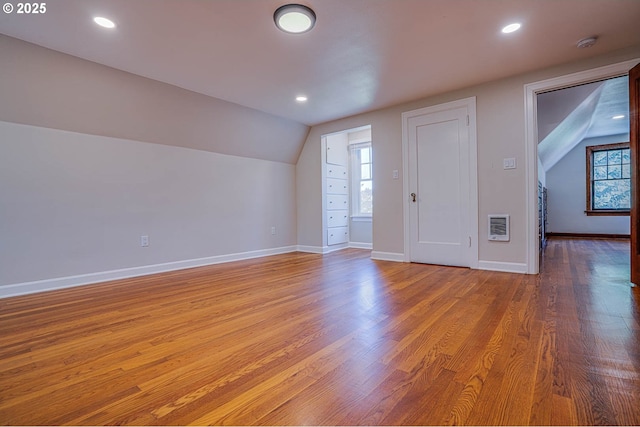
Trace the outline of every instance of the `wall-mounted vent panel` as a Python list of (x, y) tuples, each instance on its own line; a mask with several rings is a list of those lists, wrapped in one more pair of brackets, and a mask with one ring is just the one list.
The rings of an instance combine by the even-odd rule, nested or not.
[(488, 216), (488, 225), (489, 231), (488, 240), (493, 241), (510, 241), (509, 232), (509, 215), (503, 214), (493, 214)]

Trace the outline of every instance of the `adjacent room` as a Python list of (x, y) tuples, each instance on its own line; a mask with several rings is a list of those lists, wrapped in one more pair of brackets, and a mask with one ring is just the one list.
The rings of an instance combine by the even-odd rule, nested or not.
[[(629, 238), (630, 234), (629, 210), (630, 206), (629, 114), (628, 76), (616, 78), (558, 90), (538, 95), (538, 157), (540, 161), (538, 175), (541, 186), (547, 190), (545, 226), (545, 235), (550, 236), (614, 237)], [(594, 160), (592, 151), (599, 152)]]
[(638, 154), (640, 88), (640, 2), (627, 0), (482, 0), (309, 0), (291, 4), (278, 0), (64, 0), (24, 3), (7, 0), (0, 15), (0, 425), (640, 425), (640, 277)]

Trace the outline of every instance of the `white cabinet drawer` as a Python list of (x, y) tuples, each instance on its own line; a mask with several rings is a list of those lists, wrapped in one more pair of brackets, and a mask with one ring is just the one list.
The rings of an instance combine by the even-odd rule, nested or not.
[(336, 165), (346, 166), (348, 161), (348, 151), (347, 147), (348, 143), (348, 138), (346, 134), (336, 134), (327, 136), (326, 143), (326, 163)]
[(327, 197), (327, 207), (326, 205), (327, 210), (341, 210), (348, 209), (348, 196), (346, 195), (329, 194)]
[(349, 219), (348, 214), (348, 210), (342, 210), (338, 211), (329, 211), (327, 214), (327, 227), (337, 227), (348, 226)]
[(347, 180), (341, 179), (331, 178), (327, 178), (327, 194), (348, 194)]
[(327, 165), (327, 172), (326, 174), (327, 178), (337, 178), (346, 179), (348, 178), (347, 173), (347, 168), (342, 166), (336, 165)]
[(333, 245), (348, 242), (349, 233), (348, 232), (348, 227), (336, 227), (334, 228), (329, 228), (327, 231), (328, 235), (327, 236), (327, 245)]

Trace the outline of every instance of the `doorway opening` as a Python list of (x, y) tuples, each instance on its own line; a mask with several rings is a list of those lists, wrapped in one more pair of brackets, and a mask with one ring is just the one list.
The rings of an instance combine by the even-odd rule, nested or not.
[(540, 246), (544, 246), (545, 236), (604, 237), (630, 237), (629, 211), (630, 205), (629, 99), (628, 75), (537, 94), (538, 158), (538, 173), (539, 199), (543, 202), (539, 210), (541, 230), (539, 234)]
[[(569, 151), (575, 147), (568, 146), (561, 150), (551, 144), (539, 153), (539, 144), (551, 135), (552, 131), (545, 135), (548, 130), (549, 124), (544, 122), (539, 115), (538, 102), (544, 103), (545, 93), (552, 97), (554, 91), (577, 87), (576, 92), (594, 90), (600, 91), (599, 96), (602, 96), (603, 81), (627, 75), (629, 71), (639, 60), (632, 60), (595, 69), (525, 85), (525, 110), (526, 120), (525, 125), (526, 137), (527, 217), (527, 273), (535, 274), (539, 273), (539, 256), (541, 233), (540, 228), (545, 218), (540, 218), (538, 190), (540, 184), (548, 178), (546, 174), (545, 167), (549, 170), (563, 157), (562, 150)], [(599, 89), (589, 88), (583, 85), (599, 82)], [(586, 135), (589, 130), (591, 123), (589, 122), (582, 131), (582, 137)], [(593, 102), (598, 96), (594, 95), (591, 100), (592, 108), (597, 108), (597, 102)], [(580, 115), (584, 116), (587, 110), (575, 115), (574, 120)], [(583, 161), (586, 169), (585, 155), (583, 153)], [(582, 182), (584, 187), (586, 181), (584, 175)], [(586, 188), (579, 193), (586, 194)], [(548, 205), (552, 208), (553, 199)]]

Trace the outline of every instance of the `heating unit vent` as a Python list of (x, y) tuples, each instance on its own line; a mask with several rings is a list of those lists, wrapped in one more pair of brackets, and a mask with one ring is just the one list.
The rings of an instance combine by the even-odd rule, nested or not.
[(509, 241), (509, 215), (503, 214), (494, 214), (488, 216), (488, 222), (489, 234), (488, 239), (491, 241)]

